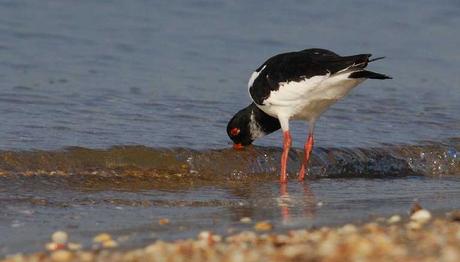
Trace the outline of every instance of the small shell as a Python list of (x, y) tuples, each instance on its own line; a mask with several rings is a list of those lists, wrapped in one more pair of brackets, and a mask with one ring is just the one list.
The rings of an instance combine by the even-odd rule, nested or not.
[(102, 242), (102, 246), (105, 248), (113, 248), (118, 247), (118, 243), (114, 240), (110, 239), (112, 240), (109, 240)]
[(159, 219), (158, 223), (161, 225), (165, 225), (170, 223), (170, 220), (167, 218), (163, 218)]
[(422, 226), (422, 224), (416, 221), (410, 221), (410, 222), (406, 224), (406, 228), (412, 230), (417, 230), (421, 228)]
[(51, 237), (52, 241), (53, 242), (59, 244), (63, 244), (67, 243), (68, 239), (68, 234), (66, 232), (62, 231), (57, 231), (53, 233)]
[(240, 222), (243, 223), (248, 224), (252, 222), (252, 219), (249, 217), (244, 217), (240, 219)]
[(401, 221), (401, 217), (398, 215), (394, 215), (390, 217), (387, 221), (388, 224), (393, 224), (397, 223)]
[(431, 219), (431, 213), (428, 211), (424, 209), (420, 209), (412, 214), (410, 218), (412, 219), (410, 220), (416, 221), (420, 223), (425, 223)]
[(204, 240), (203, 239), (207, 240), (211, 238), (212, 234), (210, 231), (203, 231), (198, 234), (198, 239)]
[(112, 240), (111, 234), (110, 236), (108, 233), (102, 233), (100, 234), (99, 234), (93, 238), (93, 242), (97, 243), (101, 243)]
[(357, 231), (357, 227), (355, 225), (349, 224), (347, 224), (338, 229), (339, 232), (343, 234), (348, 234), (355, 233)]
[(59, 244), (54, 242), (50, 242), (45, 245), (46, 250), (51, 251), (53, 251), (64, 248), (66, 246), (63, 244)]
[(71, 242), (67, 244), (68, 249), (71, 250), (80, 250), (82, 247), (82, 245), (78, 243), (73, 243)]
[(263, 221), (256, 223), (256, 225), (254, 227), (255, 230), (260, 231), (267, 231), (272, 230), (273, 226), (272, 224), (267, 221)]

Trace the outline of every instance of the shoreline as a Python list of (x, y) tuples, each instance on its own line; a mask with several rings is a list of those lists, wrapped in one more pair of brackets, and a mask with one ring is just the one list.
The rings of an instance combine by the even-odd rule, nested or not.
[(448, 261), (460, 261), (460, 211), (454, 211), (433, 217), (427, 210), (414, 206), (411, 217), (396, 215), (386, 218), (381, 218), (365, 223), (353, 224), (331, 227), (323, 227), (316, 229), (299, 229), (278, 233), (271, 232), (271, 225), (267, 222), (254, 223), (253, 230), (236, 233), (224, 237), (208, 231), (203, 231), (195, 238), (166, 242), (159, 240), (140, 248), (128, 249), (118, 249), (115, 241), (107, 234), (101, 234), (95, 237), (93, 249), (81, 250), (72, 243), (67, 243), (67, 237), (55, 233), (52, 238), (56, 246), (49, 246), (50, 251), (45, 251), (32, 254), (18, 254), (2, 259), (3, 262), (24, 261), (357, 261), (433, 261), (437, 260)]

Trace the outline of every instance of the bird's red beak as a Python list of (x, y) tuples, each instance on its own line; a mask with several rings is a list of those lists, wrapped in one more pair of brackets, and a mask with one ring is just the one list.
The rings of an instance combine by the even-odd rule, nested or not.
[(234, 145), (233, 143), (233, 148), (237, 150), (240, 150), (244, 148), (244, 146), (240, 143), (235, 143)]

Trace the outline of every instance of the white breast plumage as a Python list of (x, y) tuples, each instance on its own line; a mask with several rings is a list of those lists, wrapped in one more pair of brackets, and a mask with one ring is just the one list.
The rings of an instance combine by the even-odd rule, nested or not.
[(271, 116), (278, 117), (281, 115), (288, 118), (309, 120), (317, 117), (332, 104), (343, 97), (354, 87), (365, 79), (352, 79), (348, 78), (350, 72), (346, 73), (320, 75), (309, 78), (305, 78), (300, 81), (292, 81), (280, 83), (279, 90), (271, 91), (269, 97), (259, 107)]

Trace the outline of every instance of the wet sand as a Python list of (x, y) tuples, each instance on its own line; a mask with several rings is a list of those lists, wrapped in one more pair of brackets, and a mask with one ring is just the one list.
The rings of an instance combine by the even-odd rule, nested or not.
[[(226, 236), (217, 235), (209, 231), (203, 231), (195, 238), (177, 240), (172, 242), (157, 241), (142, 248), (127, 250), (117, 249), (116, 241), (112, 240), (110, 235), (104, 234), (95, 237), (93, 247), (88, 249), (80, 250), (78, 245), (65, 243), (60, 246), (51, 247), (52, 251), (44, 251), (29, 255), (20, 254), (8, 257), (2, 262), (25, 261), (460, 261), (460, 211), (453, 211), (443, 215), (439, 214), (432, 218), (430, 213), (425, 210), (420, 210), (410, 216), (396, 215), (386, 218), (381, 218), (359, 225), (347, 224), (335, 227), (323, 227), (316, 229), (300, 229), (277, 233), (272, 233), (270, 224), (263, 222), (252, 222), (249, 218), (240, 222), (253, 224), (253, 230), (244, 231)], [(52, 236), (59, 241), (61, 237)], [(167, 220), (162, 222), (168, 224)]]

